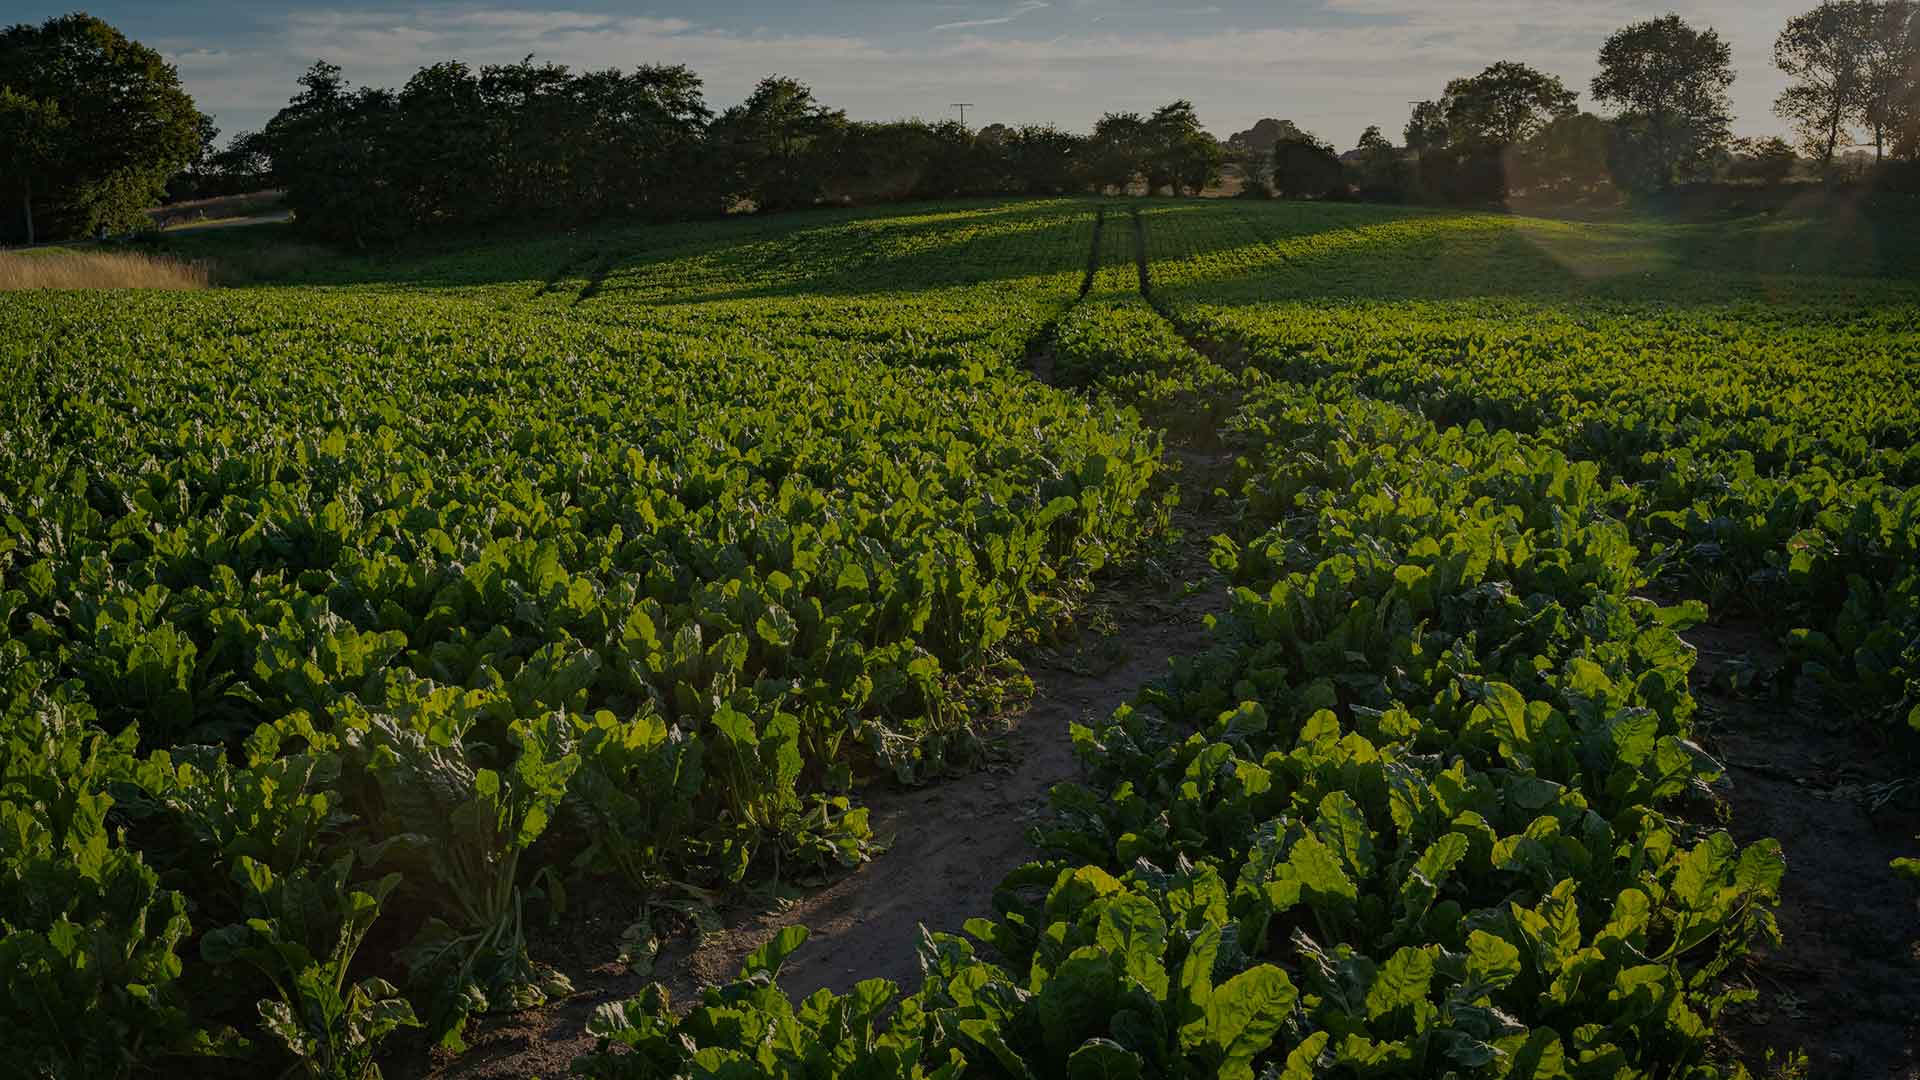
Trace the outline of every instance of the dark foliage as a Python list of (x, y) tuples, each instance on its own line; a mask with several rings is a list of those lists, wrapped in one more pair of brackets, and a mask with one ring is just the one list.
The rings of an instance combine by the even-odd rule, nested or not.
[(303, 90), (257, 135), (244, 135), (210, 160), (217, 174), (249, 178), (255, 187), (284, 186), (299, 223), (324, 238), (361, 245), (390, 242), (421, 232), (505, 221), (569, 223), (611, 216), (671, 218), (924, 198), (1136, 189), (1195, 194), (1218, 178), (1224, 151), (1202, 128), (1190, 102), (1176, 101), (1150, 116), (1110, 114), (1088, 139), (1050, 126), (993, 126), (976, 133), (955, 122), (858, 123), (817, 100), (808, 86), (782, 76), (764, 79), (746, 101), (715, 117), (703, 102), (701, 81), (683, 66), (579, 74), (530, 60), (474, 71), (455, 61), (422, 69), (399, 91), (347, 87), (335, 65), (318, 63), (299, 80)]
[(180, 85), (176, 70), (158, 54), (92, 16), (77, 12), (35, 25), (19, 24), (0, 30), (0, 195), (7, 210), (0, 217), (0, 237), (33, 241), (136, 228), (144, 221), (141, 210), (161, 200), (168, 177), (193, 160), (210, 125)]
[(1275, 192), (1283, 197), (1304, 198), (1338, 198), (1347, 195), (1347, 179), (1339, 158), (1327, 144), (1311, 135), (1304, 134), (1297, 137), (1282, 138), (1273, 149), (1272, 182)]
[[(399, 91), (348, 88), (336, 66), (319, 62), (299, 79), (303, 90), (269, 124), (257, 141), (231, 150), (252, 170), (263, 153), (302, 225), (323, 236), (362, 245), (432, 228), (475, 226), (506, 220), (579, 221), (617, 213), (668, 216), (719, 205), (698, 159), (708, 118), (698, 78), (682, 66), (582, 73), (530, 61), (473, 70), (455, 61), (422, 69)], [(744, 170), (763, 161), (743, 158), (728, 162)]]

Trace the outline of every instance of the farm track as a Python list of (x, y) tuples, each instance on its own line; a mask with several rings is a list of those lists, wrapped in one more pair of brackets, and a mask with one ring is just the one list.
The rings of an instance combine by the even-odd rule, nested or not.
[(600, 294), (606, 280), (621, 259), (621, 255), (608, 253), (600, 256), (591, 270), (587, 284), (580, 292), (574, 302), (575, 307), (585, 304)]
[[(1893, 749), (1810, 692), (1784, 702), (1728, 693), (1715, 686), (1716, 673), (1731, 661), (1778, 673), (1787, 663), (1776, 633), (1762, 626), (1706, 625), (1682, 635), (1700, 651), (1691, 686), (1701, 709), (1700, 740), (1727, 767), (1728, 781), (1713, 812), (1742, 846), (1769, 838), (1779, 841), (1788, 863), (1777, 915), (1781, 945), (1762, 948), (1727, 977), (1759, 992), (1755, 1004), (1729, 1014), (1721, 1032), (1730, 1050), (1758, 1076), (1802, 1076), (1804, 1080), (1920, 1080), (1920, 897), (1888, 869), (1891, 859), (1909, 855), (1920, 826), (1912, 790), (1912, 770)], [(1153, 290), (1145, 217), (1132, 211), (1140, 293), (1193, 349), (1228, 370), (1240, 371), (1249, 359), (1244, 343), (1203, 337)], [(1775, 1072), (1795, 1049), (1806, 1053), (1806, 1073)]]
[[(923, 928), (956, 932), (968, 917), (991, 913), (994, 889), (1008, 873), (1036, 857), (1027, 832), (1045, 817), (1050, 788), (1078, 776), (1068, 726), (1107, 715), (1165, 670), (1171, 657), (1197, 651), (1206, 641), (1204, 618), (1222, 609), (1217, 590), (1184, 595), (1180, 584), (1209, 574), (1207, 541), (1219, 523), (1205, 514), (1175, 514), (1175, 526), (1185, 534), (1158, 567), (1130, 567), (1113, 575), (1088, 606), (1109, 616), (1100, 630), (1083, 630), (1069, 641), (1026, 658), (1036, 692), (993, 740), (987, 769), (918, 789), (881, 791), (868, 799), (875, 834), (890, 841), (884, 855), (822, 888), (781, 901), (753, 897), (723, 912), (724, 929), (687, 937), (666, 946), (652, 976), (631, 975), (614, 959), (625, 920), (614, 911), (596, 913), (553, 934), (552, 943), (571, 955), (550, 956), (580, 992), (546, 1009), (483, 1021), (470, 1039), (474, 1048), (430, 1075), (488, 1080), (564, 1074), (571, 1059), (593, 1047), (584, 1027), (599, 1005), (625, 1000), (656, 980), (668, 988), (678, 1006), (695, 1005), (700, 990), (733, 978), (745, 956), (787, 926), (804, 925), (812, 931), (808, 944), (782, 967), (781, 982), (797, 999), (823, 987), (842, 994), (864, 979), (884, 978), (911, 990), (918, 982), (917, 946)], [(1193, 454), (1182, 461), (1183, 471), (1210, 468), (1213, 460)]]
[[(799, 999), (822, 987), (842, 994), (864, 979), (886, 979), (911, 991), (920, 977), (917, 948), (925, 930), (957, 932), (967, 918), (992, 913), (994, 892), (1006, 875), (1038, 856), (1028, 833), (1047, 816), (1050, 789), (1079, 776), (1069, 726), (1107, 716), (1168, 670), (1171, 659), (1206, 648), (1208, 618), (1224, 612), (1224, 591), (1211, 587), (1210, 538), (1229, 527), (1220, 506), (1191, 497), (1173, 511), (1167, 544), (1103, 575), (1067, 639), (1021, 658), (1035, 687), (1031, 700), (996, 723), (986, 769), (921, 788), (879, 790), (867, 795), (875, 834), (888, 844), (884, 855), (812, 891), (744, 897), (722, 912), (723, 927), (685, 934), (664, 947), (651, 975), (634, 975), (614, 958), (631, 911), (586, 901), (581, 916), (566, 921), (536, 953), (568, 975), (579, 992), (542, 1010), (482, 1021), (469, 1036), (473, 1049), (426, 1073), (434, 1077), (485, 1080), (564, 1074), (573, 1058), (593, 1048), (585, 1024), (602, 1004), (626, 1000), (654, 981), (665, 985), (679, 1008), (694, 1005), (701, 990), (733, 978), (745, 957), (787, 926), (807, 926), (810, 941), (781, 967), (781, 985)], [(1205, 449), (1171, 447), (1165, 452), (1181, 490), (1202, 495), (1214, 489), (1232, 460), (1215, 442)], [(1052, 327), (1036, 338), (1024, 365), (1040, 382), (1052, 382)], [(1097, 214), (1083, 298), (1098, 275), (1106, 211)], [(1136, 213), (1132, 225), (1145, 293), (1144, 230)], [(603, 259), (581, 300), (594, 294), (607, 266)]]
[(1911, 837), (1920, 832), (1920, 815), (1901, 808), (1898, 798), (1876, 808), (1877, 798), (1903, 779), (1898, 757), (1866, 744), (1857, 728), (1811, 698), (1777, 701), (1726, 692), (1715, 685), (1715, 675), (1732, 663), (1750, 663), (1776, 670), (1786, 658), (1763, 627), (1707, 626), (1685, 634), (1701, 653), (1692, 686), (1703, 712), (1703, 743), (1726, 765), (1731, 783), (1724, 794), (1730, 829), (1741, 844), (1769, 837), (1780, 841), (1788, 863), (1777, 917), (1783, 944), (1758, 951), (1742, 973), (1760, 999), (1725, 1025), (1725, 1035), (1744, 1061), (1759, 1071), (1767, 1047), (1804, 1049), (1808, 1057), (1808, 1080), (1909, 1080), (1920, 1075), (1920, 906), (1911, 887), (1888, 871), (1889, 860), (1910, 853)]
[(1106, 207), (1098, 207), (1096, 213), (1087, 268), (1079, 292), (1080, 297), (1084, 299), (1092, 290), (1101, 265), (1102, 239), (1106, 221)]
[(537, 301), (562, 291), (562, 284), (570, 279), (571, 275), (594, 261), (597, 256), (594, 252), (589, 252), (574, 258), (570, 259), (558, 266), (549, 276), (542, 285), (528, 300)]
[[(1223, 610), (1221, 591), (1186, 589), (1211, 574), (1208, 539), (1225, 525), (1214, 512), (1179, 510), (1173, 516), (1177, 541), (1142, 562), (1115, 570), (1086, 604), (1096, 628), (1082, 627), (1069, 640), (1024, 658), (1035, 692), (1027, 705), (1003, 719), (986, 769), (917, 789), (877, 791), (867, 799), (875, 833), (889, 842), (881, 857), (815, 890), (781, 898), (749, 897), (722, 912), (725, 927), (705, 934), (686, 934), (665, 946), (652, 975), (635, 976), (614, 959), (631, 909), (592, 907), (553, 932), (536, 952), (569, 976), (579, 993), (546, 1009), (481, 1021), (469, 1038), (473, 1048), (429, 1075), (477, 1080), (564, 1074), (572, 1058), (593, 1048), (584, 1028), (598, 1006), (632, 997), (653, 981), (664, 984), (678, 1007), (693, 1006), (701, 989), (733, 978), (746, 955), (786, 927), (803, 924), (812, 932), (808, 944), (782, 966), (781, 983), (798, 998), (824, 987), (842, 994), (864, 979), (883, 978), (912, 990), (919, 980), (917, 947), (923, 928), (957, 933), (966, 918), (991, 913), (994, 890), (1006, 875), (1037, 856), (1027, 832), (1045, 818), (1050, 788), (1078, 776), (1068, 726), (1106, 716), (1166, 670), (1170, 658), (1199, 651), (1206, 644), (1205, 618)], [(1205, 489), (1220, 457), (1170, 449), (1184, 489)]]
[[(1182, 539), (1149, 574), (1114, 574), (1088, 604), (1108, 616), (1058, 649), (1025, 658), (1036, 690), (1028, 706), (1007, 718), (987, 770), (918, 790), (875, 793), (868, 800), (876, 833), (891, 842), (881, 858), (814, 891), (735, 905), (722, 929), (668, 947), (653, 975), (635, 976), (608, 962), (625, 922), (615, 915), (566, 929), (579, 963), (559, 962), (582, 992), (542, 1012), (506, 1018), (479, 1034), (475, 1049), (437, 1075), (468, 1077), (556, 1075), (592, 1044), (583, 1029), (595, 1008), (663, 981), (683, 1008), (701, 989), (732, 977), (744, 956), (790, 925), (806, 925), (813, 937), (782, 969), (781, 984), (798, 999), (822, 987), (841, 994), (863, 979), (884, 978), (911, 990), (919, 978), (916, 949), (923, 928), (956, 931), (966, 917), (988, 913), (1000, 878), (1036, 855), (1026, 835), (1045, 816), (1049, 789), (1077, 774), (1067, 726), (1109, 713), (1165, 669), (1169, 658), (1205, 648), (1204, 616), (1220, 611), (1218, 590), (1188, 591), (1181, 587), (1210, 577), (1206, 538), (1227, 528), (1217, 511), (1181, 509), (1174, 518)], [(1712, 682), (1720, 665), (1744, 657), (1775, 668), (1778, 650), (1764, 631), (1705, 626), (1686, 635), (1702, 652), (1693, 687), (1702, 708), (1701, 741), (1727, 765), (1731, 782), (1715, 810), (1742, 845), (1772, 836), (1782, 844), (1790, 866), (1777, 915), (1784, 942), (1732, 970), (1729, 977), (1760, 992), (1757, 1003), (1729, 1013), (1722, 1030), (1729, 1047), (1759, 1075), (1776, 1075), (1765, 1058), (1768, 1048), (1806, 1051), (1806, 1080), (1920, 1079), (1920, 903), (1886, 868), (1920, 830), (1920, 816), (1890, 808), (1870, 809), (1873, 793), (1902, 778), (1898, 766), (1848, 726), (1828, 723), (1814, 702), (1771, 703), (1720, 692)], [(1145, 220), (1137, 209), (1129, 211), (1140, 293), (1193, 349), (1231, 371), (1246, 366), (1241, 343), (1201, 337), (1153, 289)], [(1185, 491), (1210, 491), (1230, 454), (1169, 449)], [(1052, 334), (1038, 336), (1026, 364), (1043, 383), (1052, 381)], [(1098, 212), (1082, 298), (1096, 283), (1107, 214)], [(600, 265), (580, 300), (596, 293), (608, 267)]]

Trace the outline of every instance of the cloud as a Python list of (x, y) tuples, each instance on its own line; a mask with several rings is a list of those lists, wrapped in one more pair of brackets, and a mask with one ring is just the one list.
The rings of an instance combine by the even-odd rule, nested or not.
[[(973, 100), (979, 123), (1051, 122), (1085, 131), (1106, 110), (1149, 110), (1175, 98), (1191, 98), (1210, 128), (1223, 135), (1265, 116), (1286, 117), (1344, 146), (1370, 123), (1396, 132), (1408, 113), (1407, 101), (1436, 96), (1446, 81), (1505, 58), (1527, 62), (1558, 75), (1584, 95), (1603, 36), (1626, 22), (1663, 13), (1672, 0), (1321, 0), (1322, 19), (1215, 14), (1199, 25), (1143, 19), (1075, 0), (1055, 4), (1055, 16), (1041, 20), (1039, 0), (1030, 0), (997, 14), (957, 20), (939, 35), (728, 30), (684, 18), (537, 10), (509, 3), (402, 10), (298, 11), (249, 39), (151, 41), (177, 63), (189, 90), (230, 131), (259, 126), (295, 92), (294, 77), (316, 59), (332, 59), (358, 85), (399, 86), (422, 66), (454, 57), (476, 65), (514, 62), (527, 54), (584, 69), (684, 62), (706, 79), (708, 99), (717, 109), (743, 99), (760, 78), (777, 72), (808, 82), (824, 100), (864, 120), (943, 115), (950, 101)], [(1781, 83), (1767, 56), (1773, 35), (1801, 2), (1747, 5), (1717, 0), (1681, 6), (1684, 18), (1718, 26), (1734, 44), (1742, 80), (1735, 88), (1739, 132), (1766, 134), (1780, 129), (1768, 108)], [(1034, 25), (1010, 32), (993, 30), (1024, 17)]]
[(1116, 19), (1162, 18), (1169, 16), (1178, 17), (1194, 17), (1218, 15), (1223, 14), (1224, 10), (1216, 4), (1199, 7), (1171, 9), (1147, 9), (1102, 13), (1094, 16), (1089, 22), (1096, 23)]
[(1028, 0), (1019, 4), (1004, 15), (943, 23), (930, 28), (935, 32), (967, 29), (981, 28), (1011, 23), (1028, 14), (1050, 7), (1050, 4), (1041, 0)]

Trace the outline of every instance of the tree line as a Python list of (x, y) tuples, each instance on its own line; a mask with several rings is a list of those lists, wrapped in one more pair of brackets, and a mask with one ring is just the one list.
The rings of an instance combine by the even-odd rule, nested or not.
[(1190, 101), (1176, 101), (1152, 113), (1108, 112), (1085, 135), (1046, 125), (967, 127), (956, 122), (855, 122), (791, 78), (767, 77), (742, 104), (714, 112), (699, 77), (683, 65), (574, 73), (560, 64), (430, 65), (397, 89), (349, 86), (338, 67), (318, 62), (298, 79), (299, 91), (261, 131), (239, 134), (223, 148), (163, 57), (83, 13), (0, 30), (0, 196), (18, 212), (0, 215), (0, 240), (131, 230), (163, 196), (283, 188), (301, 227), (326, 238), (367, 246), (418, 233), (511, 220), (574, 223), (612, 215), (667, 219), (734, 212), (922, 198), (1095, 192), (1198, 193), (1234, 164), (1252, 195), (1457, 203), (1497, 202), (1517, 192), (1574, 196), (1610, 188), (1641, 194), (1705, 179), (1782, 180), (1798, 168), (1827, 176), (1856, 133), (1865, 132), (1883, 181), (1913, 186), (1920, 152), (1920, 0), (1832, 0), (1790, 21), (1775, 41), (1775, 62), (1793, 81), (1774, 106), (1796, 141), (1731, 139), (1731, 48), (1718, 34), (1671, 15), (1622, 28), (1603, 44), (1590, 96), (1609, 116), (1580, 109), (1577, 94), (1555, 76), (1509, 60), (1447, 83), (1438, 97), (1415, 105), (1397, 146), (1375, 125), (1346, 153), (1286, 121), (1268, 120), (1221, 143), (1204, 131)]
[(1497, 62), (1477, 75), (1450, 81), (1439, 98), (1416, 103), (1404, 130), (1404, 147), (1394, 147), (1376, 126), (1366, 130), (1355, 149), (1341, 156), (1325, 141), (1284, 121), (1269, 121), (1228, 141), (1238, 160), (1261, 172), (1262, 187), (1282, 196), (1436, 202), (1498, 202), (1517, 191), (1569, 196), (1608, 187), (1640, 195), (1707, 180), (1781, 182), (1802, 165), (1802, 151), (1815, 176), (1830, 176), (1851, 131), (1869, 132), (1882, 185), (1920, 189), (1920, 4), (1910, 0), (1839, 0), (1792, 19), (1775, 42), (1775, 63), (1795, 80), (1775, 103), (1775, 113), (1790, 124), (1798, 146), (1781, 138), (1733, 139), (1730, 89), (1735, 79), (1729, 45), (1712, 28), (1697, 29), (1675, 14), (1634, 24), (1610, 35), (1598, 54), (1599, 73), (1589, 87), (1593, 101), (1613, 111), (1605, 117), (1578, 108), (1578, 95), (1556, 77), (1520, 63)]
[(1177, 101), (1149, 115), (1111, 114), (1086, 138), (1046, 125), (971, 130), (957, 122), (859, 122), (820, 102), (808, 86), (778, 75), (762, 80), (745, 102), (716, 114), (704, 102), (700, 77), (681, 65), (578, 73), (529, 60), (478, 68), (451, 61), (423, 69), (398, 90), (348, 87), (333, 64), (317, 63), (300, 78), (301, 92), (257, 134), (238, 139), (233, 166), (260, 170), (260, 182), (283, 185), (298, 221), (331, 238), (361, 245), (440, 227), (529, 219), (573, 222), (612, 215), (670, 218), (726, 213), (744, 207), (774, 211), (824, 204), (1124, 188), (1139, 178), (1155, 188), (1195, 194), (1217, 178), (1224, 153), (1203, 130), (1191, 102)]

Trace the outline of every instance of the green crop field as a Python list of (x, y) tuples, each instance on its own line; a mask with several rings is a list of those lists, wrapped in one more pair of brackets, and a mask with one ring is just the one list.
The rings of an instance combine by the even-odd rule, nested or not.
[[(588, 897), (707, 913), (774, 883), (913, 871), (870, 824), (871, 798), (989, 766), (995, 733), (1036, 689), (1032, 662), (1188, 536), (1212, 554), (1170, 586), (1218, 599), (1205, 643), (1066, 730), (1084, 770), (1032, 825), (1036, 851), (965, 925), (927, 925), (915, 985), (852, 978), (845, 994), (779, 981), (806, 930), (773, 933), (736, 979), (675, 1000), (657, 986), (594, 1012), (572, 1069), (590, 1077), (1722, 1077), (1779, 1072), (1824, 1038), (1880, 1039), (1885, 1063), (1914, 1061), (1914, 869), (1920, 669), (1920, 244), (1904, 211), (1779, 213), (1705, 224), (1600, 224), (1300, 202), (1073, 200), (939, 204), (623, 228), (378, 258), (320, 254), (244, 290), (0, 293), (0, 1042), (29, 1076), (458, 1074), (461, 1049), (498, 1014), (560, 1005), (633, 942), (588, 941)], [(183, 239), (215, 256), (280, 236), (279, 226)], [(1836, 895), (1879, 934), (1832, 935)]]

